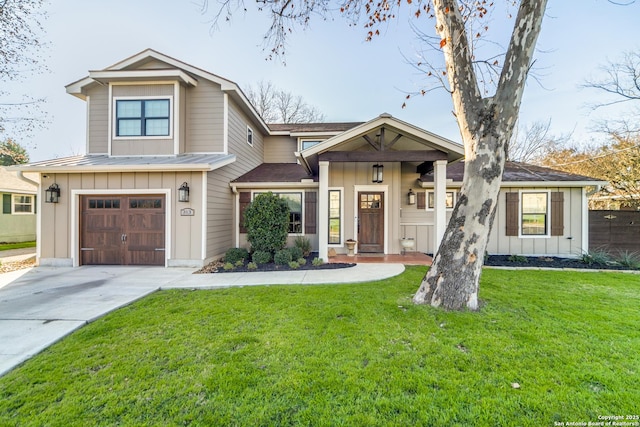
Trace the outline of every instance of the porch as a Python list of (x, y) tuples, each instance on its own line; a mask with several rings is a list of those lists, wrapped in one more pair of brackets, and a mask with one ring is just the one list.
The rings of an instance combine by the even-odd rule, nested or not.
[(412, 252), (404, 254), (358, 254), (353, 256), (349, 256), (345, 254), (339, 254), (328, 258), (329, 263), (396, 263), (407, 265), (431, 265), (433, 258), (420, 252)]

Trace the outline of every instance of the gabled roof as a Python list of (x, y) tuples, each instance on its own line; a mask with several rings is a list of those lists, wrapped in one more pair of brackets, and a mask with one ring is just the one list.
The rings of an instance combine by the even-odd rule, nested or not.
[[(227, 93), (235, 100), (245, 113), (252, 117), (255, 122), (261, 126), (264, 133), (269, 133), (269, 128), (237, 84), (234, 82), (151, 49), (147, 49), (102, 70), (90, 71), (88, 76), (67, 85), (66, 92), (82, 99), (86, 99), (85, 89), (90, 86), (99, 82), (115, 81), (125, 79), (135, 79), (143, 81), (153, 79), (166, 78), (180, 81), (185, 84), (192, 85), (197, 85), (197, 79), (202, 78), (215, 83), (221, 86), (221, 90)], [(154, 60), (167, 64), (167, 69), (152, 69), (138, 68)]]
[[(547, 186), (551, 185), (574, 186), (597, 185), (605, 185), (606, 182), (598, 179), (581, 175), (573, 174), (557, 170), (525, 163), (506, 161), (502, 182), (503, 187), (505, 184), (524, 185), (539, 185), (543, 184)], [(463, 181), (464, 171), (464, 160), (447, 166), (447, 179), (459, 184)], [(423, 183), (433, 183), (434, 178), (432, 172), (420, 176), (419, 180)]]

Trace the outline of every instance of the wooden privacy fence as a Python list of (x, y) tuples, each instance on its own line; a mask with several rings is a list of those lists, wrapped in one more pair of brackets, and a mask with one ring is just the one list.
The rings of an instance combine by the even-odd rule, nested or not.
[(589, 213), (589, 249), (594, 250), (603, 249), (611, 253), (622, 251), (640, 252), (640, 211), (598, 210), (591, 210)]

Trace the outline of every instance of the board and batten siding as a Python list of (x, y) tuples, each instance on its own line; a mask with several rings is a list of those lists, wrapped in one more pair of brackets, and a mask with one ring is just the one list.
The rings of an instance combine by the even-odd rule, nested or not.
[(88, 90), (87, 123), (88, 128), (87, 135), (87, 154), (104, 154), (108, 153), (109, 147), (108, 133), (109, 119), (109, 108), (108, 87), (100, 85), (92, 88)]
[(224, 95), (220, 86), (212, 82), (202, 79), (197, 86), (186, 90), (185, 122), (186, 120), (185, 152), (190, 153), (224, 152)]
[[(219, 169), (209, 172), (207, 178), (207, 219), (206, 242), (206, 258), (210, 260), (221, 257), (230, 248), (236, 246), (240, 243), (235, 241), (235, 228), (236, 208), (235, 197), (230, 186), (230, 182), (260, 165), (263, 161), (264, 149), (264, 139), (258, 127), (252, 124), (248, 117), (230, 98), (228, 102), (229, 112), (228, 136), (229, 152), (236, 155), (236, 161)], [(253, 147), (247, 143), (247, 125), (253, 129)]]
[(265, 138), (264, 145), (265, 143), (264, 162), (267, 163), (296, 163), (297, 161), (294, 153), (297, 151), (297, 142), (296, 138), (285, 136), (270, 136)]
[[(167, 218), (172, 218), (169, 230), (171, 249), (168, 255), (168, 265), (182, 265), (199, 266), (203, 265), (202, 242), (203, 235), (202, 172), (143, 172), (117, 173), (108, 173), (50, 174), (43, 180), (42, 185), (47, 187), (54, 182), (60, 186), (62, 194), (60, 204), (42, 203), (42, 223), (40, 255), (43, 265), (61, 265), (70, 264), (73, 257), (71, 237), (73, 233), (79, 239), (80, 212), (77, 203), (75, 212), (71, 212), (71, 195), (73, 190), (89, 190), (82, 194), (135, 194), (139, 190), (168, 190), (170, 195), (166, 208)], [(177, 190), (183, 182), (188, 182), (190, 189), (190, 201), (186, 203), (177, 202)], [(191, 208), (195, 210), (195, 216), (180, 216), (180, 210), (184, 208)], [(79, 229), (72, 233), (71, 228), (74, 222)]]
[[(170, 155), (174, 154), (174, 138), (179, 137), (173, 132), (172, 137), (162, 138), (151, 137), (131, 138), (115, 138), (115, 128), (112, 134), (112, 143), (111, 154), (115, 156), (158, 155)], [(173, 97), (172, 106), (174, 110), (180, 107), (175, 105), (174, 89), (174, 85), (168, 84), (149, 84), (145, 85), (112, 85), (112, 98), (127, 97), (141, 97), (162, 96)], [(175, 123), (172, 122), (172, 131), (175, 132)], [(115, 120), (115, 111), (112, 112)]]
[[(516, 187), (503, 187), (499, 194), (498, 206), (487, 249), (488, 254), (501, 255), (543, 255), (547, 254), (574, 257), (580, 254), (582, 250), (582, 219), (582, 188)], [(527, 237), (507, 236), (507, 220), (506, 193), (517, 193), (521, 190), (532, 191), (538, 191), (563, 192), (563, 228), (562, 235), (546, 237)], [(434, 252), (432, 236), (433, 230), (433, 210), (419, 209), (418, 204), (409, 206), (403, 197), (401, 236), (416, 239), (416, 250), (421, 252), (430, 253)], [(412, 188), (416, 195), (433, 189)], [(448, 187), (446, 191), (459, 191), (459, 188)], [(447, 210), (447, 221), (451, 216), (452, 210)], [(551, 213), (550, 218), (555, 214)]]

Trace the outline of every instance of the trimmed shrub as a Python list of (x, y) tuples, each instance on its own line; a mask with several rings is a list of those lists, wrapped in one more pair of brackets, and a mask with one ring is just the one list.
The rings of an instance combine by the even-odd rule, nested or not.
[(226, 251), (224, 258), (224, 261), (232, 264), (236, 264), (239, 261), (249, 260), (249, 255), (248, 251), (244, 248), (231, 248)]
[(312, 265), (315, 266), (319, 266), (323, 264), (324, 262), (322, 258), (315, 257), (312, 261)]
[(235, 266), (238, 267), (243, 267), (244, 265), (244, 260), (239, 260), (235, 262)]
[(258, 266), (255, 262), (249, 262), (247, 265), (247, 269), (250, 270), (255, 270), (259, 267)]
[(288, 234), (289, 220), (289, 208), (287, 202), (270, 192), (257, 195), (249, 206), (244, 210), (244, 225), (247, 230), (247, 238), (251, 245), (253, 251), (265, 251), (273, 253), (281, 249), (285, 246)]
[(305, 258), (298, 258), (297, 261), (300, 266), (306, 265), (307, 261)]
[(297, 236), (294, 241), (295, 247), (301, 248), (303, 256), (306, 257), (311, 253), (311, 244), (310, 240), (302, 236)]
[(291, 254), (291, 258), (292, 260), (296, 260), (300, 258), (303, 258), (303, 253), (302, 249), (296, 246), (288, 248), (288, 249)]
[(223, 269), (226, 271), (233, 270), (235, 269), (235, 267), (232, 263), (228, 262), (227, 262), (223, 265)]
[(272, 259), (272, 256), (270, 252), (264, 251), (254, 251), (252, 255), (252, 261), (256, 264), (258, 265), (270, 263)]
[(298, 269), (300, 266), (298, 262), (296, 261), (292, 261), (288, 263), (288, 266), (292, 269)]
[(274, 262), (279, 265), (288, 265), (292, 260), (290, 251), (286, 249), (282, 249), (277, 251), (274, 256)]

